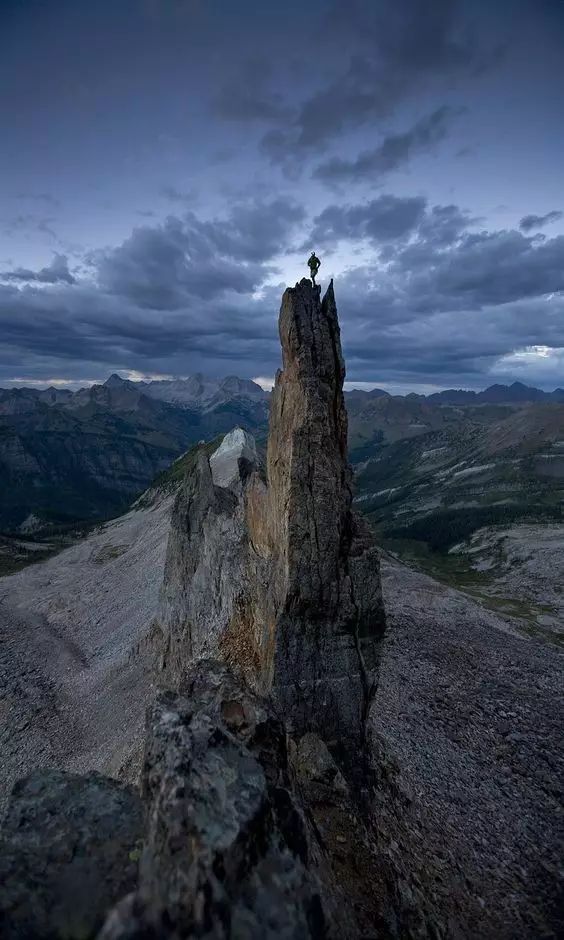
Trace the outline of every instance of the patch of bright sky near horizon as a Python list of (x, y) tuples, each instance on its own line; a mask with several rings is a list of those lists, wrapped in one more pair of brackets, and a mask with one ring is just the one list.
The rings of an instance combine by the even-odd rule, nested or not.
[[(406, 85), (389, 112), (347, 123), (285, 163), (264, 150), (268, 132), (291, 126), (302, 103), (327, 88), (356, 61), (373, 53), (368, 42), (353, 29), (355, 7), (363, 13), (379, 6), (379, 0), (346, 4), (310, 0), (307, 11), (295, 0), (283, 4), (186, 0), (100, 0), (95, 4), (4, 0), (0, 9), (0, 109), (4, 129), (0, 160), (0, 283), (5, 275), (0, 311), (0, 385), (53, 383), (75, 386), (105, 379), (112, 370), (129, 377), (183, 375), (196, 371), (270, 377), (279, 363), (275, 323), (281, 288), (303, 277), (315, 218), (330, 207), (364, 206), (386, 194), (398, 199), (424, 198), (429, 206), (454, 204), (470, 214), (467, 232), (515, 230), (524, 216), (555, 216), (531, 234), (552, 242), (564, 233), (562, 88), (564, 84), (564, 9), (559, 0), (475, 0), (433, 3), (436, 28), (429, 36), (409, 36)], [(453, 299), (452, 309), (418, 309), (415, 296), (406, 300), (409, 316), (397, 311), (403, 281), (394, 282), (394, 299), (362, 308), (353, 283), (377, 287), (389, 266), (379, 253), (386, 238), (351, 237), (347, 234), (316, 248), (322, 259), (321, 280), (335, 276), (350, 387), (380, 386), (392, 391), (432, 391), (455, 384), (478, 388), (496, 381), (523, 381), (549, 388), (562, 383), (564, 339), (562, 288), (552, 273), (547, 294), (524, 283), (522, 294), (476, 288), (469, 308)], [(235, 207), (278, 200), (302, 206), (305, 218), (281, 233), (263, 258), (251, 234), (237, 232), (250, 252), (237, 257), (238, 266), (263, 265), (250, 287), (215, 297), (188, 294), (184, 308), (154, 302), (152, 322), (175, 336), (165, 342), (150, 340), (147, 308), (130, 282), (122, 298), (100, 288), (96, 251), (117, 252), (137, 226), (155, 231), (169, 216), (183, 220), (189, 212), (203, 225), (227, 218)], [(331, 157), (349, 163), (395, 134), (404, 134), (439, 108), (451, 109), (445, 133), (389, 170), (337, 185), (311, 174)], [(373, 51), (375, 62), (387, 42), (386, 28), (409, 31), (415, 0), (385, 5)], [(450, 30), (474, 52), (482, 46), (487, 60), (457, 71), (436, 39), (442, 29), (449, 42)], [(73, 283), (32, 276), (50, 266), (55, 253), (66, 256)], [(394, 93), (402, 65), (392, 61), (390, 82)], [(239, 323), (246, 305), (256, 333)], [(112, 330), (112, 318), (127, 317), (127, 329)], [(197, 320), (214, 308), (207, 334)], [(406, 282), (418, 275), (415, 267), (404, 271)], [(147, 273), (157, 265), (157, 255), (147, 259)], [(52, 341), (54, 328), (62, 330), (59, 344)], [(541, 262), (530, 252), (531, 271)]]

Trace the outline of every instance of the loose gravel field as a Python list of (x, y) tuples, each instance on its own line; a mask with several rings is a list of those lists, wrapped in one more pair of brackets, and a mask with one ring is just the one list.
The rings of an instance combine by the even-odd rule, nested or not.
[(502, 619), (464, 595), (390, 559), (382, 561), (383, 586), (389, 622), (378, 692), (373, 710), (373, 727), (399, 765), (401, 785), (412, 801), (402, 817), (386, 816), (387, 836), (420, 873), (422, 883), (440, 899), (441, 908), (450, 910), (452, 936), (499, 938), (555, 938), (564, 927), (563, 861), (564, 727), (564, 658), (556, 646), (520, 635), (509, 618)]
[[(373, 710), (373, 728), (395, 766), (403, 802), (383, 808), (379, 821), (382, 844), (415, 874), (427, 896), (449, 917), (449, 935), (455, 938), (553, 938), (559, 933), (557, 916), (562, 873), (563, 690), (562, 652), (539, 637), (526, 637), (519, 622), (481, 606), (470, 597), (386, 556), (381, 564), (389, 627), (382, 662), (380, 684)], [(53, 766), (80, 772), (92, 770), (133, 778), (151, 682), (145, 657), (138, 653), (156, 613), (163, 572), (172, 497), (168, 495), (97, 529), (82, 541), (47, 560), (0, 580), (0, 804), (16, 778), (38, 766)]]

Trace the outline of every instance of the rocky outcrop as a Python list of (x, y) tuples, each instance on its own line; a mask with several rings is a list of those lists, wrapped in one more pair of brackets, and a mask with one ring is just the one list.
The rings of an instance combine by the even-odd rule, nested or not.
[(292, 733), (317, 732), (334, 746), (339, 742), (353, 752), (358, 751), (377, 678), (379, 650), (385, 623), (379, 575), (378, 553), (367, 526), (352, 512), (351, 473), (347, 458), (347, 421), (343, 395), (344, 363), (341, 350), (338, 319), (332, 283), (321, 302), (319, 291), (306, 279), (283, 295), (279, 324), (283, 361), (272, 396), (266, 466), (261, 469), (252, 440), (240, 430), (229, 436), (209, 460), (204, 454), (187, 477), (177, 503), (163, 587), (161, 668), (165, 683), (177, 689), (188, 663), (203, 656), (219, 657), (241, 672), (257, 691), (271, 697)]
[(103, 924), (108, 909), (135, 886), (142, 834), (142, 805), (137, 793), (97, 774), (83, 777), (45, 769), (19, 781), (14, 788), (0, 838), (0, 936), (5, 940), (61, 938), (86, 940), (95, 936)]
[(163, 693), (149, 713), (142, 789), (147, 811), (147, 829), (137, 892), (124, 899), (109, 918), (100, 939), (202, 937), (253, 940), (324, 938), (327, 929), (318, 880), (309, 869), (309, 845), (305, 821), (291, 792), (284, 728), (264, 703), (238, 683), (226, 668), (204, 659), (187, 672), (179, 694)]
[(179, 940), (182, 936), (220, 940), (308, 940), (346, 940), (371, 935), (379, 900), (372, 890), (374, 859), (369, 837), (347, 783), (323, 741), (312, 732), (292, 742), (268, 701), (256, 695), (223, 664), (202, 658), (187, 668), (178, 692), (162, 692), (148, 711), (140, 795), (97, 774), (81, 777), (56, 771), (40, 771), (15, 786), (0, 846), (0, 925), (3, 938), (91, 940), (105, 921), (98, 940)]
[[(375, 689), (384, 621), (377, 550), (367, 530), (352, 512), (351, 475), (346, 456), (347, 422), (342, 389), (345, 374), (332, 284), (321, 302), (318, 290), (305, 281), (284, 293), (279, 323), (284, 369), (278, 373), (272, 399), (266, 463), (263, 468), (253, 439), (239, 427), (216, 445), (203, 445), (181, 462), (185, 472), (173, 511), (159, 616), (146, 646), (157, 643), (159, 672), (164, 689), (148, 712), (141, 786), (145, 820), (138, 883), (128, 892), (109, 864), (108, 878), (118, 884), (121, 899), (103, 926), (102, 940), (175, 938), (258, 938), (357, 937), (371, 930), (378, 912), (370, 899), (374, 859), (369, 831), (356, 802), (363, 774), (366, 718)], [(58, 843), (59, 816), (65, 826), (65, 777), (54, 791), (53, 823), (37, 820), (35, 844), (48, 855)], [(84, 781), (85, 823), (95, 831), (88, 796), (98, 777)], [(103, 870), (105, 857), (94, 833), (91, 840), (93, 863)], [(91, 922), (80, 928), (83, 936), (92, 936)], [(43, 779), (49, 795), (53, 784), (48, 775)]]
[(241, 598), (245, 595), (246, 563), (248, 544), (242, 483), (237, 478), (229, 488), (214, 485), (209, 459), (202, 450), (184, 479), (172, 515), (162, 591), (161, 611), (156, 629), (161, 631), (159, 662), (163, 684), (177, 689), (190, 662), (205, 657), (217, 657)]
[(214, 486), (226, 488), (236, 487), (240, 481), (244, 481), (246, 477), (258, 464), (258, 457), (255, 442), (252, 436), (240, 428), (236, 428), (225, 436), (220, 446), (215, 450), (210, 459), (210, 464)]
[(273, 639), (265, 659), (267, 683), (285, 715), (300, 734), (315, 729), (331, 740), (349, 741), (354, 748), (359, 744), (376, 681), (380, 643), (385, 625), (377, 549), (365, 523), (352, 512), (351, 473), (347, 458), (347, 418), (343, 394), (345, 366), (341, 350), (339, 325), (332, 281), (321, 303), (318, 289), (305, 279), (283, 295), (279, 326), (284, 368), (277, 376), (272, 398), (267, 461), (267, 523), (270, 554), (268, 588), (262, 597)]

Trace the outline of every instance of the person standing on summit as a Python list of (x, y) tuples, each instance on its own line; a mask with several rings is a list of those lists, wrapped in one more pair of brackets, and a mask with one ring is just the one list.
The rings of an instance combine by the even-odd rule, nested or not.
[(315, 252), (313, 252), (308, 260), (308, 264), (310, 269), (310, 274), (313, 285), (315, 286), (316, 283), (315, 280), (317, 274), (321, 263), (319, 258), (315, 254)]

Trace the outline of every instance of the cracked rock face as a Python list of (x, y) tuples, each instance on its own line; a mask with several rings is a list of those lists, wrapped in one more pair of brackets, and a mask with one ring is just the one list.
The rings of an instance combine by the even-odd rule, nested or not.
[(202, 452), (185, 479), (173, 510), (161, 597), (162, 601), (159, 624), (162, 635), (159, 653), (163, 684), (176, 689), (191, 661), (205, 657), (218, 657), (220, 644), (232, 620), (244, 587), (245, 561), (248, 546), (241, 484), (239, 480), (233, 489), (215, 485), (208, 458)]
[(326, 926), (317, 878), (307, 870), (309, 849), (305, 824), (289, 788), (284, 728), (263, 703), (240, 685), (223, 665), (203, 660), (188, 670), (179, 694), (163, 693), (149, 713), (143, 779), (143, 795), (147, 809), (147, 829), (137, 891), (122, 901), (109, 917), (99, 940), (112, 940), (193, 937), (241, 940), (325, 938)]
[(351, 471), (347, 458), (347, 418), (343, 394), (345, 371), (332, 281), (322, 301), (318, 290), (306, 279), (284, 292), (279, 323), (284, 369), (278, 373), (272, 398), (267, 462), (269, 535), (271, 548), (269, 606), (274, 618), (274, 641), (270, 672), (271, 690), (283, 713), (291, 715), (290, 723), (301, 733), (315, 729), (327, 737), (358, 744), (375, 685), (381, 637), (385, 627), (377, 551), (366, 525), (352, 512)]
[(354, 753), (363, 743), (365, 721), (376, 684), (380, 646), (385, 624), (377, 550), (366, 524), (352, 512), (351, 473), (347, 458), (347, 419), (342, 390), (345, 370), (341, 349), (338, 318), (332, 283), (322, 301), (318, 289), (305, 279), (284, 293), (279, 322), (283, 361), (272, 395), (266, 469), (260, 468), (253, 440), (238, 429), (226, 437), (209, 461), (203, 454), (185, 483), (174, 514), (163, 589), (161, 663), (165, 684), (177, 688), (189, 663), (203, 656), (219, 657), (244, 675), (257, 691), (271, 696), (292, 733), (314, 732)]

